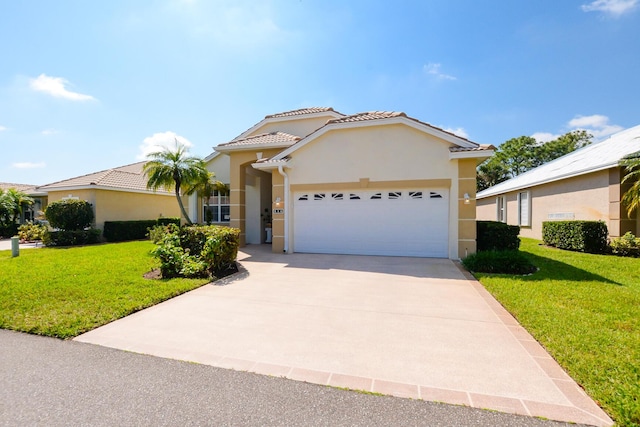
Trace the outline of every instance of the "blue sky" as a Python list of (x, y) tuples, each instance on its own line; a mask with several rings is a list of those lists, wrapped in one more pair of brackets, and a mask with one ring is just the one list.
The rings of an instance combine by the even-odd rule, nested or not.
[(463, 135), (478, 143), (498, 144), (521, 135), (532, 135), (542, 140), (576, 129), (587, 129), (600, 139), (616, 131), (640, 124), (640, 0), (424, 0), (418, 1), (250, 0), (48, 1), (0, 1), (0, 182), (43, 184), (137, 161), (155, 144), (169, 143), (175, 136), (191, 145), (191, 154), (206, 157), (215, 145), (228, 141), (269, 114), (310, 106), (330, 106), (345, 114), (374, 110), (404, 111), (410, 116)]

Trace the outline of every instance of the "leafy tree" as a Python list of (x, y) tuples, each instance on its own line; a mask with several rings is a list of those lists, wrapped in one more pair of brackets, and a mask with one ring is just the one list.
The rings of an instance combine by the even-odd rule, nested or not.
[(503, 164), (494, 156), (488, 160), (479, 165), (477, 172), (477, 191), (481, 191), (506, 180), (510, 178), (509, 172)]
[(552, 141), (541, 143), (531, 136), (522, 136), (506, 141), (498, 147), (494, 156), (483, 163), (477, 169), (478, 173), (477, 190), (480, 191), (512, 178), (591, 143), (592, 136), (583, 130), (575, 130), (567, 133)]
[(83, 230), (89, 227), (94, 219), (94, 214), (92, 206), (88, 201), (80, 200), (66, 199), (50, 203), (45, 210), (45, 216), (51, 226), (58, 229), (68, 231)]
[(147, 188), (156, 190), (160, 188), (174, 188), (176, 198), (182, 214), (188, 224), (193, 225), (184, 207), (181, 197), (181, 190), (183, 186), (188, 187), (209, 178), (209, 171), (207, 171), (203, 160), (196, 157), (188, 156), (188, 148), (176, 140), (175, 143), (175, 150), (166, 147), (161, 151), (151, 153), (146, 157), (150, 160), (144, 165), (143, 170), (147, 178)]
[(627, 156), (620, 161), (620, 165), (624, 167), (626, 173), (621, 182), (623, 183), (632, 182), (631, 186), (624, 194), (622, 198), (622, 203), (626, 206), (629, 217), (636, 210), (640, 210), (640, 151)]
[[(214, 192), (218, 191), (218, 194), (224, 195), (228, 194), (229, 190), (225, 184), (220, 181), (214, 179), (216, 175), (212, 172), (208, 172), (208, 174), (199, 178), (199, 180), (186, 186), (185, 195), (191, 195), (196, 193), (203, 199), (203, 203), (213, 196)], [(209, 216), (204, 219), (209, 224), (212, 222)]]

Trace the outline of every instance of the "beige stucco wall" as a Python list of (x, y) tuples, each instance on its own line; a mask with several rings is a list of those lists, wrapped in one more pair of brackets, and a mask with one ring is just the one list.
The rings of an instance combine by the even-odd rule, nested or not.
[[(586, 220), (603, 220), (609, 224), (610, 217), (609, 188), (609, 172), (605, 170), (542, 185), (530, 188), (531, 214), (531, 227), (521, 227), (520, 236), (542, 239), (542, 222), (550, 220), (549, 214), (573, 214), (573, 218), (565, 219)], [(491, 196), (477, 201), (476, 215), (478, 220), (497, 220), (496, 196)], [(507, 224), (518, 225), (518, 214), (517, 195), (521, 190), (507, 193)]]
[(287, 120), (282, 120), (274, 122), (268, 122), (257, 128), (246, 136), (251, 136), (278, 131), (291, 134), (292, 135), (303, 137), (320, 128), (329, 120), (333, 119), (334, 117), (330, 115), (322, 115), (324, 116), (313, 117), (309, 117)]
[(49, 203), (71, 196), (90, 202), (94, 208), (96, 228), (104, 229), (104, 221), (137, 220), (156, 219), (161, 216), (166, 217), (177, 217), (181, 216), (178, 204), (174, 196), (172, 195), (105, 190), (101, 189), (82, 189), (80, 190), (73, 190), (49, 192)]
[[(346, 189), (349, 185), (355, 188), (404, 188), (417, 187), (448, 188), (450, 196), (449, 217), (449, 258), (459, 258), (460, 249), (458, 239), (459, 230), (458, 213), (464, 209), (465, 217), (472, 218), (475, 214), (475, 209), (463, 204), (459, 197), (459, 184), (458, 161), (449, 159), (449, 143), (405, 125), (373, 126), (337, 130), (328, 132), (292, 153), (288, 173), (291, 187), (296, 187), (313, 185)], [(470, 172), (462, 174), (462, 179), (470, 178), (469, 173), (475, 177), (475, 160), (471, 160)], [(290, 244), (294, 241), (293, 226), (290, 220), (289, 237)], [(467, 246), (469, 253), (475, 252), (475, 243), (470, 241)], [(292, 213), (291, 218), (295, 217), (291, 203), (287, 208)], [(463, 231), (468, 234), (466, 225)], [(473, 188), (465, 183), (465, 187)]]

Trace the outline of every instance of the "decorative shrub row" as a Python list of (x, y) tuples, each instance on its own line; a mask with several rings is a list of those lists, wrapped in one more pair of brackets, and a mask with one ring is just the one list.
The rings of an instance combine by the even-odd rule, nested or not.
[(110, 242), (116, 242), (146, 239), (149, 229), (157, 225), (157, 220), (137, 220), (135, 221), (105, 221), (103, 231), (103, 235), (106, 240)]
[(180, 228), (173, 223), (166, 226), (157, 226), (149, 231), (149, 236), (157, 246), (151, 253), (160, 260), (160, 267), (163, 278), (180, 277), (208, 277), (212, 279), (223, 276), (225, 272), (234, 267), (239, 245), (240, 229), (221, 226), (193, 226)]
[(607, 238), (608, 232), (606, 224), (602, 221), (546, 221), (542, 223), (542, 235), (544, 243), (549, 246), (553, 246), (562, 249), (592, 253), (605, 253), (607, 249)]
[(640, 238), (634, 236), (631, 232), (627, 232), (624, 236), (612, 239), (610, 243), (610, 249), (612, 254), (620, 256), (636, 257), (640, 257)]
[(515, 250), (519, 250), (520, 241), (519, 237), (520, 227), (506, 224), (501, 222), (493, 221), (476, 221), (477, 235), (477, 251), (492, 251)]
[(517, 250), (502, 250), (500, 251), (488, 251), (478, 252), (467, 257), (462, 261), (463, 265), (470, 271), (475, 272), (486, 273), (515, 274), (520, 275), (534, 273), (537, 269), (522, 253)]
[(43, 243), (47, 246), (68, 246), (92, 244), (98, 243), (102, 232), (98, 229), (89, 229), (87, 230), (69, 230), (47, 231), (43, 236)]

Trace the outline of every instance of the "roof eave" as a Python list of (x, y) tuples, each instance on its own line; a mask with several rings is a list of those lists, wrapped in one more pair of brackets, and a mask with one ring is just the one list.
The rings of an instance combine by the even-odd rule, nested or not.
[(175, 194), (171, 192), (165, 191), (141, 190), (139, 189), (130, 189), (118, 187), (114, 187), (103, 185), (77, 185), (75, 186), (65, 186), (53, 187), (38, 189), (42, 195), (47, 195), (51, 192), (63, 191), (92, 190), (103, 190), (116, 191), (136, 193), (143, 194), (155, 194), (160, 195), (175, 196)]
[(276, 169), (281, 166), (284, 167), (288, 167), (289, 165), (289, 159), (282, 159), (278, 160), (273, 160), (266, 162), (258, 163), (254, 163), (250, 165), (255, 169), (262, 170), (271, 170)]
[(284, 143), (258, 144), (248, 144), (225, 146), (218, 146), (214, 147), (214, 150), (223, 153), (235, 152), (240, 151), (248, 151), (272, 149), (287, 148), (293, 145), (296, 141)]
[(449, 152), (449, 160), (460, 159), (473, 159), (473, 158), (477, 159), (484, 160), (490, 157), (494, 154), (494, 150), (487, 149), (487, 150), (462, 151), (458, 152)]
[[(500, 185), (500, 184), (477, 193), (476, 199), (481, 199), (521, 190), (538, 186), (554, 182), (565, 179), (576, 177), (609, 169), (618, 166), (618, 162), (616, 162), (596, 167), (598, 168), (586, 169), (571, 173), (560, 175), (549, 179), (545, 179), (526, 184), (518, 185), (503, 190), (499, 188), (496, 190), (492, 190), (496, 187)], [(517, 178), (511, 178), (516, 180)]]

